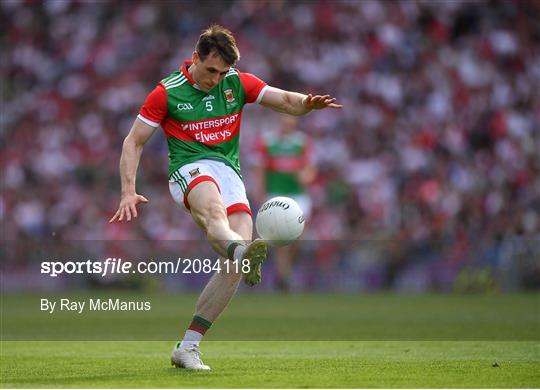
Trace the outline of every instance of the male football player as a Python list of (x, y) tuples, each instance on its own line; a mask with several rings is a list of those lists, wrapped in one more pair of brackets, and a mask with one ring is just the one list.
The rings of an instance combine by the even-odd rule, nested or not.
[[(267, 199), (277, 196), (286, 196), (294, 199), (300, 207), (305, 218), (309, 218), (311, 211), (311, 200), (305, 187), (314, 180), (317, 172), (313, 162), (311, 142), (308, 135), (298, 130), (298, 117), (282, 114), (280, 118), (279, 128), (275, 131), (260, 134), (257, 141), (257, 153), (255, 164), (255, 177), (257, 181), (256, 189), (258, 202), (262, 204)], [(298, 250), (298, 242), (294, 242), (291, 246), (275, 248), (276, 260), (276, 287), (281, 291), (285, 292), (289, 291), (294, 258)]]
[(260, 267), (266, 256), (266, 242), (252, 239), (252, 215), (240, 173), (239, 154), (239, 133), (243, 106), (247, 103), (257, 103), (277, 111), (295, 115), (303, 115), (314, 109), (341, 108), (330, 95), (305, 95), (272, 87), (253, 75), (244, 73), (233, 67), (240, 57), (232, 32), (214, 24), (200, 35), (190, 61), (185, 61), (181, 68), (162, 80), (147, 97), (129, 133), (124, 141), (120, 160), (121, 196), (119, 208), (109, 222), (130, 221), (138, 216), (137, 205), (149, 201), (136, 192), (136, 173), (144, 145), (160, 125), (167, 136), (169, 155), (169, 188), (174, 201), (190, 213), (195, 222), (203, 229), (212, 248), (224, 259), (249, 259), (249, 273), (234, 273), (216, 272), (203, 290), (196, 304), (195, 315), (182, 340), (175, 345), (170, 359), (175, 366), (199, 370), (210, 369), (200, 359), (199, 344), (207, 330), (225, 308), (235, 293), (243, 274), (244, 282), (251, 286), (261, 281)]

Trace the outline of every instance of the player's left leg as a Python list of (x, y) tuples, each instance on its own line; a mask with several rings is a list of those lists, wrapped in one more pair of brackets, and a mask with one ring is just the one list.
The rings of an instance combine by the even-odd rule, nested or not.
[[(242, 278), (241, 263), (239, 267), (230, 266), (229, 268), (223, 267), (221, 272), (216, 272), (206, 286), (198, 299), (196, 306), (196, 315), (214, 322), (226, 307), (231, 299), (234, 295)], [(241, 236), (244, 241), (251, 241), (253, 225), (251, 216), (245, 212), (238, 212), (230, 215), (228, 218), (231, 229)]]

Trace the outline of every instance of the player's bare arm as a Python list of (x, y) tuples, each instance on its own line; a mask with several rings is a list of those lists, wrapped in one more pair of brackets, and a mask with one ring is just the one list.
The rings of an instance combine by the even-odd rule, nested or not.
[(120, 162), (121, 190), (121, 198), (119, 206), (114, 216), (110, 219), (109, 223), (123, 221), (125, 217), (127, 221), (137, 217), (137, 204), (142, 203), (147, 203), (148, 201), (145, 197), (136, 193), (136, 174), (138, 166), (142, 153), (144, 145), (156, 130), (156, 128), (149, 125), (138, 119), (136, 119), (129, 133), (124, 140)]
[(262, 97), (260, 104), (271, 109), (276, 111), (298, 116), (303, 115), (315, 109), (331, 108), (336, 109), (342, 108), (342, 105), (336, 103), (336, 98), (334, 98), (329, 95), (314, 95), (310, 94), (306, 95), (300, 93), (282, 90), (281, 89), (269, 86)]

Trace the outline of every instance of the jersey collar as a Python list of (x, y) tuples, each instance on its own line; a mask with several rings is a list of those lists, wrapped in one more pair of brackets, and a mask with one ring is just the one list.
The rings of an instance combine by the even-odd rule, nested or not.
[(183, 64), (181, 70), (184, 75), (188, 80), (192, 86), (196, 86), (196, 82), (188, 71), (188, 66), (192, 65), (193, 62), (190, 60), (185, 60)]

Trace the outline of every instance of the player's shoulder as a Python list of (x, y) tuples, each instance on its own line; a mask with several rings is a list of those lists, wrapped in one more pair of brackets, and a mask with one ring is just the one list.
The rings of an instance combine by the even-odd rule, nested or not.
[(189, 85), (189, 81), (182, 71), (181, 69), (172, 73), (168, 76), (164, 78), (160, 81), (160, 84), (168, 91), (173, 89), (177, 89), (177, 88), (187, 84)]
[(240, 72), (237, 68), (233, 67), (231, 67), (225, 76), (225, 78), (234, 77), (238, 77), (240, 76)]
[(228, 89), (232, 89), (235, 94), (240, 93), (244, 90), (243, 82), (241, 78), (241, 72), (236, 68), (231, 67), (225, 76), (222, 82), (222, 87), (225, 92)]
[(240, 76), (241, 72), (236, 68), (231, 67), (227, 73), (224, 78), (224, 82), (227, 84), (237, 85), (241, 85), (241, 80)]

